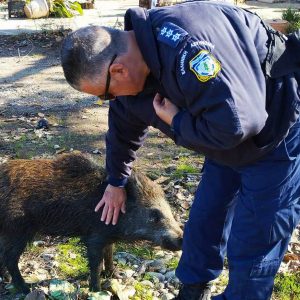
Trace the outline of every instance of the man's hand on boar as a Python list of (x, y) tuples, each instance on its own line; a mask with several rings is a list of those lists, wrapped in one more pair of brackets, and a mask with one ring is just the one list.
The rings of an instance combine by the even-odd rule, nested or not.
[(100, 201), (97, 205), (95, 209), (97, 213), (102, 206), (103, 208), (101, 217), (101, 221), (105, 221), (105, 224), (108, 225), (112, 220), (112, 224), (115, 225), (117, 223), (120, 211), (125, 214), (126, 190), (122, 187), (115, 187), (111, 185), (108, 185), (101, 200)]

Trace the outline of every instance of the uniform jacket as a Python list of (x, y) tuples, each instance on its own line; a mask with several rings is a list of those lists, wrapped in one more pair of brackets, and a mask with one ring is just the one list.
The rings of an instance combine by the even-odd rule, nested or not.
[[(125, 30), (134, 30), (139, 48), (151, 72), (146, 82), (144, 91), (136, 96), (120, 97), (110, 103), (109, 116), (109, 128), (106, 139), (107, 145), (107, 167), (110, 183), (117, 186), (123, 185), (130, 174), (131, 165), (136, 156), (136, 150), (142, 145), (150, 125), (159, 129), (173, 139), (176, 144), (196, 151), (221, 164), (229, 166), (240, 166), (253, 163), (279, 144), (286, 135), (288, 130), (298, 117), (300, 96), (298, 84), (300, 77), (300, 73), (291, 73), (278, 78), (265, 77), (263, 70), (268, 49), (268, 34), (259, 17), (249, 12), (227, 4), (204, 1), (196, 1), (163, 8), (156, 8), (148, 11), (142, 8), (129, 9), (125, 16)], [(154, 95), (158, 92), (169, 99), (181, 110), (173, 119), (172, 129), (156, 116), (152, 103)]]

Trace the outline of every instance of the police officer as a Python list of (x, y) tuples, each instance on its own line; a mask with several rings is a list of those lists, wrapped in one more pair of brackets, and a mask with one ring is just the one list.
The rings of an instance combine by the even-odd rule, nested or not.
[[(229, 271), (229, 282), (224, 292), (212, 299), (243, 300), (266, 300), (271, 298), (274, 279), (288, 245), (292, 232), (300, 219), (300, 144), (300, 125), (298, 121), (300, 97), (299, 87), (300, 73), (295, 69), (284, 69), (285, 63), (276, 64), (273, 45), (280, 43), (284, 47), (288, 44), (284, 37), (268, 29), (256, 15), (231, 5), (202, 1), (185, 3), (174, 6), (147, 10), (140, 8), (129, 9), (125, 16), (125, 31), (96, 26), (84, 28), (70, 34), (64, 41), (62, 48), (62, 64), (67, 81), (78, 90), (107, 99), (118, 98), (110, 103), (109, 114), (109, 128), (106, 139), (107, 155), (108, 186), (95, 211), (102, 209), (101, 220), (109, 224), (116, 224), (120, 211), (125, 213), (125, 185), (138, 149), (146, 137), (149, 125), (156, 127), (173, 139), (177, 144), (206, 155), (202, 179), (197, 190), (184, 233), (183, 252), (176, 273), (183, 284), (176, 299), (210, 299), (210, 282), (219, 276), (223, 267), (224, 257), (227, 252)], [(274, 73), (273, 62), (278, 68)]]

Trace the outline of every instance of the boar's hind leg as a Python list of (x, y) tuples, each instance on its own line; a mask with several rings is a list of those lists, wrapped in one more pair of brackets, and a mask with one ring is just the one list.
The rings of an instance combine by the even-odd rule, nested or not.
[(90, 270), (90, 290), (93, 291), (99, 291), (100, 289), (100, 263), (102, 262), (103, 258), (103, 250), (106, 245), (106, 244), (103, 240), (99, 240), (99, 237), (92, 236), (85, 239), (84, 238), (84, 242), (87, 248), (87, 253)]
[(110, 275), (112, 274), (114, 270), (113, 259), (113, 244), (110, 244), (106, 246), (103, 251), (104, 258), (105, 270), (106, 275)]
[(4, 241), (2, 236), (0, 236), (0, 277), (3, 279), (5, 277), (6, 273), (6, 269), (4, 263), (4, 256), (3, 258), (4, 252)]
[(26, 246), (27, 242), (30, 239), (26, 236), (10, 236), (5, 238), (5, 241), (3, 255), (4, 263), (8, 270), (12, 278), (12, 282), (15, 287), (18, 291), (22, 291), (24, 293), (29, 293), (30, 291), (23, 278), (18, 267), (18, 262), (20, 257)]

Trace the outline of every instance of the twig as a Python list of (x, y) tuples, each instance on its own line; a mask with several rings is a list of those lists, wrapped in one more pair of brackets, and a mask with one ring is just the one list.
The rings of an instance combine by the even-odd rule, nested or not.
[(19, 60), (16, 62), (20, 62), (21, 58), (20, 52), (19, 48), (17, 49), (18, 51)]

